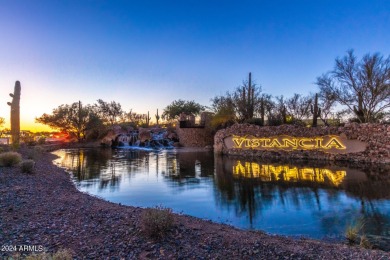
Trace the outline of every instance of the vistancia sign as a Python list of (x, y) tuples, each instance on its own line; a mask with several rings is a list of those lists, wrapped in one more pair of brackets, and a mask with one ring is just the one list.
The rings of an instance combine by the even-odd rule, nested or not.
[(311, 138), (301, 137), (290, 137), (288, 136), (280, 138), (281, 137), (263, 138), (253, 138), (233, 136), (232, 141), (234, 142), (235, 148), (255, 148), (259, 147), (268, 148), (296, 149), (329, 149), (333, 148), (340, 149), (346, 149), (346, 147), (338, 137), (334, 136), (327, 136)]
[(349, 140), (344, 137), (333, 135), (329, 135), (310, 137), (296, 137), (284, 135), (269, 137), (239, 136), (233, 135), (224, 139), (225, 146), (229, 149), (258, 150), (285, 150), (289, 151), (300, 150), (318, 150), (331, 153), (343, 153), (363, 151), (366, 147), (365, 143), (355, 140)]

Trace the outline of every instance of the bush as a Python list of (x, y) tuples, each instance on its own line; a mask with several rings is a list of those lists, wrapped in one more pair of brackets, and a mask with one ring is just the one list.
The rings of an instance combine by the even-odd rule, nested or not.
[[(365, 244), (366, 237), (365, 236), (363, 232), (365, 224), (365, 222), (361, 220), (360, 220), (355, 223), (350, 223), (347, 227), (346, 229), (345, 236), (350, 244), (356, 244), (359, 242), (359, 238), (361, 240), (361, 244)], [(362, 240), (363, 237), (363, 242)]]
[(21, 164), (21, 168), (22, 172), (27, 173), (32, 173), (35, 165), (35, 162), (33, 160), (29, 159), (25, 160), (23, 160)]
[(44, 151), (44, 148), (40, 146), (34, 146), (34, 147), (29, 149), (27, 153), (28, 160), (29, 159), (37, 160), (41, 155)]
[(154, 208), (149, 208), (145, 209), (141, 217), (142, 231), (150, 237), (157, 238), (161, 238), (172, 228), (174, 220), (172, 210), (168, 208), (158, 207)]
[(4, 166), (8, 167), (13, 166), (21, 162), (22, 158), (20, 154), (16, 152), (5, 152), (0, 154), (0, 166)]
[(37, 140), (37, 144), (42, 145), (46, 143), (46, 138), (45, 137), (41, 137)]

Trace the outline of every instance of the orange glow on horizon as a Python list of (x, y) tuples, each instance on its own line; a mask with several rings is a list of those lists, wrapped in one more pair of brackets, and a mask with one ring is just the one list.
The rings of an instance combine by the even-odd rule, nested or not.
[(43, 132), (43, 131), (47, 132), (51, 132), (56, 131), (56, 130), (48, 126), (42, 124), (31, 122), (21, 122), (21, 130), (28, 130), (32, 132)]
[[(48, 126), (38, 123), (33, 122), (29, 122), (21, 121), (20, 128), (23, 132), (23, 130), (27, 130), (33, 132), (48, 132), (59, 131)], [(6, 120), (5, 124), (4, 125), (1, 129), (10, 129), (10, 125), (9, 120)]]

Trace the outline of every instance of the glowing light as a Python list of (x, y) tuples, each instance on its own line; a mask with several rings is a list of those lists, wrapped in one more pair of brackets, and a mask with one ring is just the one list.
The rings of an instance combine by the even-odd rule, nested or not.
[(265, 182), (277, 181), (292, 182), (297, 182), (302, 181), (320, 183), (330, 182), (334, 186), (339, 186), (342, 182), (346, 175), (346, 171), (341, 170), (333, 171), (329, 169), (323, 168), (318, 168), (302, 167), (304, 168), (293, 167), (286, 165), (276, 166), (272, 165), (260, 164), (253, 162), (245, 162), (237, 161), (237, 164), (233, 166), (233, 176), (238, 177), (252, 178), (256, 178), (261, 180)]
[(345, 150), (346, 147), (338, 136), (326, 136), (307, 138), (309, 137), (301, 137), (279, 136), (276, 137), (262, 138), (233, 136), (232, 140), (234, 145), (233, 148), (241, 148), (251, 149), (256, 148), (289, 149), (298, 149), (305, 150), (318, 149), (322, 149), (329, 150), (334, 148), (340, 150)]

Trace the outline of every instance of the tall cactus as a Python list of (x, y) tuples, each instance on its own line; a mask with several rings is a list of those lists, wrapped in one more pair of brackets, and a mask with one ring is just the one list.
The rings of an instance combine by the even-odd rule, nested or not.
[(264, 126), (265, 122), (264, 124), (265, 121), (265, 101), (263, 96), (260, 101), (260, 113), (261, 121)]
[(157, 112), (155, 116), (156, 120), (156, 124), (159, 125), (159, 121), (160, 117), (158, 112), (158, 108), (157, 111)]
[(252, 87), (251, 73), (249, 73), (249, 77), (247, 90), (245, 84), (242, 88), (242, 95), (241, 100), (242, 98), (242, 103), (243, 109), (242, 107), (243, 113), (244, 120), (245, 119), (249, 119), (253, 118), (254, 112), (254, 105), (255, 89), (253, 85)]
[(11, 139), (13, 147), (16, 148), (19, 146), (20, 140), (20, 101), (21, 89), (21, 85), (19, 81), (15, 81), (14, 93), (12, 93), (8, 94), (12, 97), (12, 102), (7, 102), (7, 103), (10, 107), (10, 112), (11, 132)]
[(151, 118), (149, 114), (149, 111), (148, 111), (146, 119), (146, 124), (148, 128), (149, 126), (149, 125)]
[(319, 116), (320, 118), (321, 112), (321, 108), (318, 107), (318, 95), (316, 92), (314, 101), (314, 105), (315, 106), (311, 105), (311, 113), (313, 114), (312, 127), (317, 127), (317, 120)]

